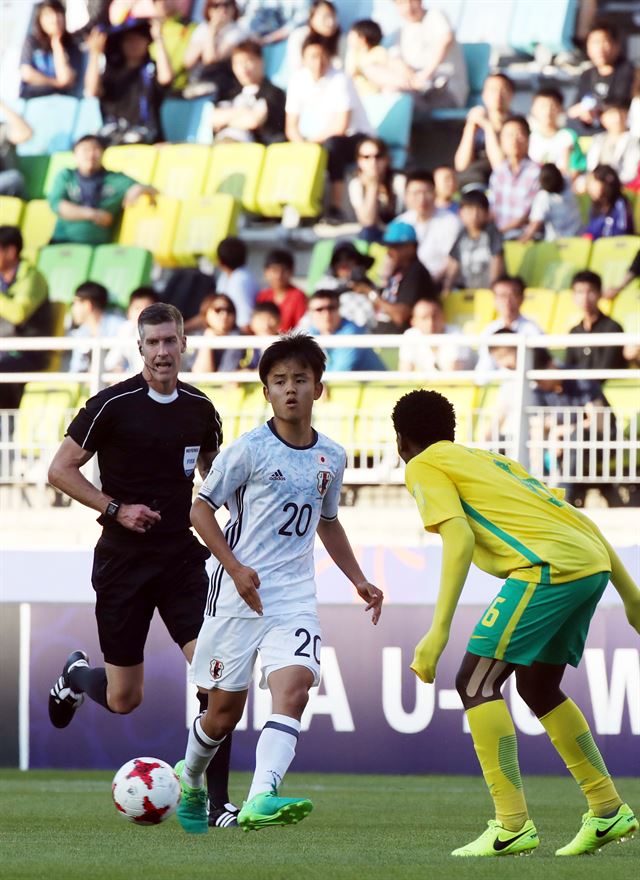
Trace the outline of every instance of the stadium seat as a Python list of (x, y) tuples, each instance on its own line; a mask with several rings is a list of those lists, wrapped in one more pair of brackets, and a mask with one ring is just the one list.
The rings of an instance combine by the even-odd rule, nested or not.
[(86, 244), (58, 244), (45, 246), (39, 252), (37, 266), (47, 280), (49, 288), (49, 297), (51, 301), (69, 304), (73, 301), (75, 291), (78, 286), (89, 278), (89, 269), (93, 254), (93, 248)]
[(393, 456), (396, 442), (395, 433), (391, 419), (391, 414), (396, 402), (402, 395), (419, 387), (417, 382), (407, 383), (397, 383), (384, 385), (373, 382), (362, 383), (361, 398), (356, 418), (353, 444), (361, 455), (379, 457), (385, 452)]
[(313, 425), (318, 431), (326, 434), (334, 440), (347, 448), (353, 447), (355, 435), (355, 425), (360, 406), (363, 384), (358, 382), (346, 383), (332, 382), (330, 378), (325, 382), (326, 392), (314, 405), (313, 416)]
[(28, 155), (22, 156), (18, 155), (18, 167), (23, 175), (25, 182), (25, 196), (26, 200), (39, 199), (44, 197), (45, 190), (44, 186), (50, 159), (50, 155)]
[(48, 165), (47, 172), (44, 182), (44, 195), (48, 196), (54, 181), (61, 170), (69, 168), (75, 167), (75, 159), (72, 151), (61, 151), (51, 155)]
[(189, 199), (201, 195), (211, 158), (211, 150), (208, 146), (193, 144), (175, 144), (163, 146), (159, 150), (152, 181), (153, 186), (165, 195), (177, 199)]
[(492, 321), (495, 315), (494, 297), (492, 291), (488, 289), (478, 289), (476, 290), (460, 290), (449, 293), (444, 300), (443, 305), (446, 324), (455, 327), (461, 332), (471, 334), (478, 334)]
[(262, 48), (264, 63), (265, 75), (273, 84), (286, 91), (289, 76), (288, 65), (287, 40), (283, 40), (278, 42), (265, 45)]
[(613, 319), (623, 326), (626, 332), (640, 332), (640, 280), (636, 279), (616, 296), (611, 305), (610, 315)]
[(166, 98), (161, 105), (161, 123), (163, 132), (167, 141), (175, 143), (183, 143), (209, 145), (213, 143), (213, 132), (212, 117), (214, 106), (210, 98), (205, 97), (192, 100), (186, 100), (178, 98)]
[[(324, 239), (316, 242), (311, 253), (307, 275), (307, 292), (310, 296), (314, 291), (320, 278), (325, 274), (329, 267), (333, 250), (336, 245), (342, 239)], [(366, 254), (368, 249), (368, 242), (358, 239), (353, 239), (353, 243), (361, 253)]]
[(162, 195), (157, 197), (154, 205), (146, 195), (139, 199), (131, 206), (124, 209), (118, 243), (122, 245), (140, 247), (151, 251), (156, 261), (162, 266), (168, 267), (175, 265), (173, 257), (173, 244), (180, 207), (180, 201)]
[[(62, 337), (65, 333), (65, 324), (67, 312), (67, 306), (62, 302), (50, 302), (51, 324), (51, 335), (57, 337)], [(62, 359), (64, 352), (59, 351), (52, 351), (47, 370), (49, 372), (59, 372), (62, 368)]]
[(220, 416), (222, 421), (223, 441), (224, 445), (228, 445), (239, 436), (238, 430), (240, 415), (245, 394), (245, 386), (241, 384), (231, 384), (222, 380), (219, 384), (208, 384), (198, 383), (198, 387), (209, 397)]
[(551, 327), (549, 332), (553, 334), (566, 334), (581, 321), (581, 313), (579, 308), (575, 304), (572, 290), (568, 289), (556, 293), (556, 304)]
[(573, 275), (587, 266), (591, 247), (591, 239), (581, 238), (569, 238), (537, 242), (524, 256), (520, 273), (528, 286), (556, 290), (566, 289), (571, 283)]
[(32, 460), (38, 458), (43, 452), (48, 455), (57, 447), (62, 440), (65, 428), (78, 397), (78, 387), (77, 383), (65, 382), (50, 384), (43, 382), (30, 382), (25, 385), (19, 408), (16, 431), (18, 447), (23, 455)]
[(18, 197), (1, 195), (0, 198), (0, 225), (20, 226), (20, 222), (22, 217), (25, 205), (24, 201)]
[(319, 144), (305, 143), (277, 143), (268, 146), (260, 179), (257, 198), (260, 213), (268, 217), (281, 217), (285, 206), (292, 205), (302, 217), (315, 217), (321, 212), (327, 157), (326, 151)]
[(533, 250), (535, 246), (534, 242), (522, 243), (516, 240), (509, 240), (504, 242), (504, 252), (505, 266), (506, 270), (509, 275), (519, 275), (526, 283), (530, 283), (529, 278), (533, 279), (535, 256)]
[(245, 210), (254, 213), (259, 213), (257, 197), (259, 183), (267, 150), (263, 145), (254, 143), (244, 144), (220, 144), (213, 147), (210, 165), (203, 192), (207, 196), (222, 192), (231, 195), (239, 201)]
[(369, 122), (375, 129), (377, 134), (388, 146), (393, 167), (399, 169), (405, 167), (410, 137), (414, 103), (411, 95), (404, 93), (382, 93), (362, 96), (362, 100)]
[(72, 96), (59, 94), (35, 98), (26, 101), (23, 116), (33, 130), (34, 134), (31, 139), (17, 146), (17, 152), (21, 155), (35, 155), (48, 154), (71, 149), (73, 141), (73, 131), (78, 105), (78, 99)]
[(382, 273), (383, 267), (387, 260), (388, 252), (387, 248), (383, 244), (376, 242), (372, 242), (368, 248), (367, 253), (374, 261), (367, 273), (368, 277), (372, 279), (377, 284), (383, 284), (382, 277)]
[(215, 263), (217, 258), (217, 247), (221, 240), (236, 233), (238, 203), (231, 195), (220, 193), (212, 196), (202, 196), (190, 198), (181, 202), (180, 212), (173, 244), (173, 258), (178, 265), (196, 265), (199, 256), (204, 256)]
[(26, 203), (22, 219), (21, 228), (24, 243), (23, 252), (30, 259), (35, 260), (38, 250), (50, 241), (56, 222), (56, 216), (45, 199), (38, 199)]
[(576, 195), (581, 218), (583, 223), (587, 224), (589, 218), (591, 207), (591, 201), (587, 192)]
[(556, 302), (556, 291), (543, 288), (526, 287), (525, 292), (525, 298), (520, 312), (526, 317), (536, 322), (545, 333), (549, 333), (553, 323), (553, 318)]
[(638, 251), (640, 240), (638, 236), (629, 235), (625, 236), (598, 238), (593, 244), (588, 268), (600, 275), (604, 289), (617, 286), (621, 283)]
[(608, 380), (603, 383), (603, 392), (612, 409), (616, 412), (617, 417), (622, 418), (626, 429), (632, 417), (638, 419), (640, 407), (640, 389), (637, 381), (622, 379)]
[(500, 383), (492, 382), (477, 389), (472, 431), (473, 435), (473, 442), (481, 444), (486, 443), (487, 437), (487, 432), (492, 433), (491, 427), (495, 418), (496, 408), (500, 387)]
[(481, 102), (481, 95), (483, 84), (489, 72), (491, 49), (491, 42), (465, 42), (462, 46), (469, 82), (469, 93), (466, 108), (445, 108), (434, 110), (431, 114), (432, 118), (438, 120), (461, 120), (465, 119), (469, 108)]
[(108, 147), (104, 152), (103, 164), (106, 169), (125, 173), (140, 183), (149, 185), (152, 181), (158, 154), (158, 149), (155, 145), (137, 144)]
[(86, 135), (94, 134), (101, 129), (103, 122), (99, 99), (92, 97), (84, 97), (79, 100), (73, 130), (72, 142), (74, 143), (80, 138)]
[(152, 256), (149, 251), (141, 247), (127, 247), (120, 244), (105, 244), (95, 247), (89, 273), (90, 280), (97, 281), (103, 284), (109, 292), (110, 302), (126, 310), (131, 292), (138, 287), (151, 284)]
[(264, 422), (267, 414), (267, 403), (263, 391), (263, 386), (260, 384), (245, 384), (243, 387), (244, 392), (242, 400), (236, 428), (238, 436), (251, 430)]
[(572, 39), (578, 5), (577, 0), (555, 0), (551, 3), (540, 2), (534, 3), (520, 1), (515, 4), (509, 32), (509, 43), (514, 50), (534, 56), (537, 45), (542, 45), (553, 54), (573, 50), (574, 46)]

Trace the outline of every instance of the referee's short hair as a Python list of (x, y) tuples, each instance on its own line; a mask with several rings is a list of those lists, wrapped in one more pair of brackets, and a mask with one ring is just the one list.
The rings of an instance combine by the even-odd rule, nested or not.
[(184, 335), (184, 321), (182, 313), (174, 306), (168, 303), (160, 302), (146, 307), (141, 313), (138, 319), (138, 330), (140, 339), (144, 339), (144, 325), (157, 325), (169, 322), (175, 322), (179, 337)]

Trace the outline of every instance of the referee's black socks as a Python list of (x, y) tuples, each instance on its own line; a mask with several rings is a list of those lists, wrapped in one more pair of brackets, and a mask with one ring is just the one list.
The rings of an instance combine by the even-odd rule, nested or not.
[(79, 666), (72, 669), (69, 675), (70, 684), (73, 691), (84, 693), (94, 701), (102, 706), (109, 711), (112, 712), (107, 702), (107, 678), (105, 668), (101, 667), (93, 668), (86, 666)]

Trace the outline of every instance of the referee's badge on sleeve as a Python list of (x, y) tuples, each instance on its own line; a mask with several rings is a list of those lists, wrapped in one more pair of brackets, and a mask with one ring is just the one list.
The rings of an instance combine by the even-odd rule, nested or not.
[(185, 474), (188, 477), (194, 473), (198, 455), (200, 450), (200, 446), (190, 446), (184, 448), (183, 462), (183, 466)]

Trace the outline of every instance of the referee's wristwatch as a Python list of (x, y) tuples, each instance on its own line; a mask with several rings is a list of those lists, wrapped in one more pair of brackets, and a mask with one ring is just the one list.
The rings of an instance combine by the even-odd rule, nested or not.
[(112, 499), (108, 504), (105, 511), (105, 516), (111, 519), (117, 519), (117, 515), (121, 505), (121, 502)]

